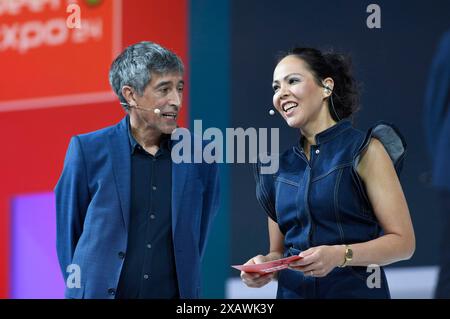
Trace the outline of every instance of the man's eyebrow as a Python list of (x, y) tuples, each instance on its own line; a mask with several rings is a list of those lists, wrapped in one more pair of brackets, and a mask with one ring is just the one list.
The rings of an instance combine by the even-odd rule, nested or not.
[(163, 86), (171, 84), (171, 81), (163, 81), (159, 83), (155, 86), (155, 88), (159, 88)]
[[(172, 84), (172, 81), (163, 81), (159, 83), (154, 87), (157, 89), (163, 86), (170, 85)], [(182, 80), (180, 80), (177, 85), (181, 84), (184, 85), (184, 81)]]

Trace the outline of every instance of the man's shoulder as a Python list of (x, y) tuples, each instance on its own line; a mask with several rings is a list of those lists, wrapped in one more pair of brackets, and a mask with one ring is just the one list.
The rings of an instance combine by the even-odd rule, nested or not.
[(118, 123), (107, 127), (106, 127), (93, 131), (76, 135), (76, 136), (80, 141), (83, 145), (89, 145), (101, 143), (105, 143), (105, 139), (111, 134), (118, 130), (120, 126), (122, 123), (122, 121)]

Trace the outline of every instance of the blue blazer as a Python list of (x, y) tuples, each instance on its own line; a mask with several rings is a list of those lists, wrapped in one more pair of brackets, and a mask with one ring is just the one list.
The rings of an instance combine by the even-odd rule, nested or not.
[[(66, 286), (65, 298), (114, 298), (124, 260), (119, 257), (119, 252), (126, 252), (130, 214), (130, 145), (127, 133), (125, 118), (117, 125), (94, 132), (73, 137), (68, 148), (62, 174), (55, 188), (56, 198), (57, 230), (57, 253), (61, 269), (66, 283), (68, 278), (72, 285)], [(211, 223), (218, 209), (219, 185), (217, 164), (172, 163), (172, 228), (174, 251), (180, 298), (198, 298), (200, 293), (200, 267)], [(77, 265), (80, 271), (79, 285), (76, 284), (75, 271), (68, 265)]]
[(432, 163), (433, 186), (450, 192), (450, 171), (449, 167), (450, 149), (450, 31), (447, 31), (442, 37), (439, 45), (434, 56), (429, 75), (425, 97), (424, 120), (426, 130), (427, 144)]

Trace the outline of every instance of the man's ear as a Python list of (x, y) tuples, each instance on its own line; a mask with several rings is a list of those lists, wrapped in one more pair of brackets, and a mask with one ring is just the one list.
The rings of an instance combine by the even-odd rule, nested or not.
[(133, 89), (129, 86), (126, 85), (122, 87), (122, 94), (125, 99), (130, 106), (136, 106), (136, 102), (134, 98), (134, 94)]

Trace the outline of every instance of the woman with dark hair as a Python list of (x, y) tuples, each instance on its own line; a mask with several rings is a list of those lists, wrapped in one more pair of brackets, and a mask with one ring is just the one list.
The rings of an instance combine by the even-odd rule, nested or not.
[(277, 273), (263, 274), (241, 272), (242, 281), (249, 287), (261, 287), (278, 276), (278, 287), (277, 298), (390, 298), (390, 293), (382, 266), (411, 258), (415, 249), (415, 238), (407, 204), (397, 175), (401, 169), (406, 148), (406, 144), (396, 128), (382, 121), (364, 133), (352, 127), (350, 118), (358, 107), (358, 94), (348, 60), (342, 55), (322, 52), (312, 48), (297, 48), (281, 59), (274, 70), (273, 81), (273, 104), (291, 128), (300, 129), (300, 138), (296, 145), (280, 155), (279, 170), (275, 175), (261, 174), (260, 165), (256, 165), (257, 198), (268, 215), (270, 251), (267, 255), (258, 255), (249, 260), (246, 264), (256, 264), (294, 255), (303, 257)]

